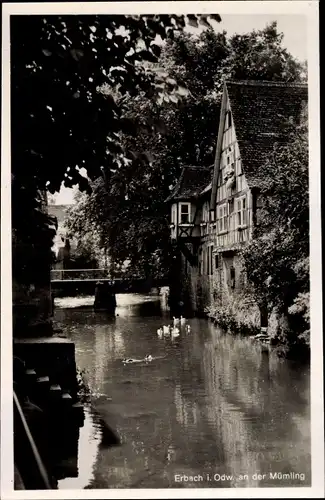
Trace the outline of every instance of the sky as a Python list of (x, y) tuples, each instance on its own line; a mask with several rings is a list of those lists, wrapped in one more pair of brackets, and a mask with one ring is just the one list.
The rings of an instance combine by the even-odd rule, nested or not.
[[(254, 15), (250, 14), (244, 15), (223, 14), (221, 23), (213, 23), (216, 30), (225, 30), (230, 35), (237, 33), (241, 34), (252, 31), (253, 29), (257, 30), (264, 29), (266, 25), (277, 20), (278, 31), (284, 33), (283, 45), (294, 57), (302, 61), (307, 60), (307, 27), (306, 18), (302, 15), (287, 15), (283, 14), (271, 15)], [(69, 204), (73, 203), (73, 198), (77, 188), (71, 189), (62, 187), (60, 192), (56, 196), (56, 204)], [(188, 31), (195, 33), (199, 30), (189, 27)]]

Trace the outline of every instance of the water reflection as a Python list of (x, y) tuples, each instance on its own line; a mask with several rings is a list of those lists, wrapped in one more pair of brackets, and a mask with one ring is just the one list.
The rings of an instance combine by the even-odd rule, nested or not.
[[(76, 487), (93, 488), (236, 487), (310, 485), (309, 368), (297, 366), (251, 344), (249, 340), (222, 334), (210, 323), (204, 320), (190, 319), (191, 333), (182, 332), (174, 342), (169, 338), (158, 339), (156, 329), (169, 320), (160, 307), (159, 301), (149, 296), (143, 297), (129, 294), (118, 299), (118, 316), (112, 320), (103, 313), (95, 313), (91, 310), (64, 309), (56, 311), (57, 318), (67, 325), (66, 331), (76, 343), (77, 366), (86, 370), (88, 382), (93, 392), (93, 410), (107, 427), (119, 436), (120, 446), (111, 446), (109, 430), (103, 445), (103, 426), (99, 427), (94, 416), (90, 417), (79, 435), (78, 478), (61, 481), (60, 488)], [(156, 358), (152, 363), (123, 365), (121, 361), (124, 357), (143, 358), (148, 353)], [(196, 475), (204, 475), (204, 480), (198, 483), (175, 482), (175, 475)], [(208, 481), (207, 474), (211, 478), (226, 475), (223, 481)], [(293, 477), (292, 473), (305, 473), (305, 481)], [(289, 474), (288, 479), (273, 476), (277, 472)], [(256, 478), (255, 473), (266, 474), (263, 480)]]
[(77, 459), (74, 465), (74, 470), (68, 469), (63, 470), (65, 473), (62, 479), (58, 481), (58, 485), (59, 489), (84, 489), (89, 483), (93, 476), (93, 465), (96, 459), (100, 442), (101, 442), (101, 430), (99, 425), (95, 421), (89, 409), (86, 406), (85, 411), (85, 419), (83, 427), (80, 428), (79, 433), (78, 453), (76, 457)]
[[(274, 354), (251, 348), (247, 340), (233, 339), (216, 334), (210, 343), (206, 344), (203, 361), (209, 397), (219, 411), (212, 413), (212, 422), (216, 417), (220, 420), (219, 431), (225, 448), (227, 463), (234, 476), (233, 486), (238, 485), (239, 474), (247, 474), (250, 480), (245, 482), (246, 486), (257, 485), (252, 476), (257, 472), (267, 475), (260, 486), (274, 486), (274, 480), (266, 480), (274, 470), (299, 472), (306, 471), (306, 454), (309, 450), (309, 443), (306, 439), (306, 431), (309, 427), (308, 413), (309, 403), (307, 397), (308, 376), (302, 377), (291, 370), (287, 363), (276, 359)], [(222, 356), (215, 355), (218, 350), (222, 352)], [(276, 484), (281, 485), (283, 481), (279, 480)], [(301, 448), (297, 448), (299, 441)], [(293, 379), (297, 384), (292, 384)], [(295, 390), (299, 385), (299, 391)]]

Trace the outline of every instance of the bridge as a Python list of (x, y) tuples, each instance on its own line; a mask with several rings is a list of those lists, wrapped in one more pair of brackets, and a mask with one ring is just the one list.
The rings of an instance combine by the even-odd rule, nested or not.
[(145, 278), (137, 275), (131, 276), (126, 276), (121, 273), (111, 273), (106, 269), (53, 269), (51, 272), (51, 288), (55, 296), (60, 297), (82, 295), (94, 295), (97, 282), (107, 283), (110, 287), (112, 293), (149, 293), (151, 289), (157, 287), (168, 286), (168, 278)]

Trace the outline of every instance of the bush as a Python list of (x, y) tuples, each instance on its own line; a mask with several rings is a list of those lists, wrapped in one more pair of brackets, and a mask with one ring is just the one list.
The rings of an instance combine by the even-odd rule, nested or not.
[(91, 392), (85, 377), (86, 373), (87, 373), (85, 369), (81, 370), (82, 369), (77, 368), (77, 380), (78, 394), (80, 401), (84, 402), (88, 402), (90, 400), (90, 396)]
[(298, 294), (293, 303), (289, 308), (288, 311), (291, 317), (291, 322), (294, 321), (298, 326), (299, 324), (298, 331), (297, 340), (304, 343), (308, 346), (310, 345), (310, 292)]
[(207, 315), (220, 327), (227, 332), (233, 334), (250, 335), (259, 333), (260, 329), (259, 324), (259, 313), (256, 308), (252, 307), (252, 303), (248, 303), (247, 297), (243, 297), (242, 295), (238, 295), (237, 297), (226, 302), (217, 301), (211, 306), (206, 309)]

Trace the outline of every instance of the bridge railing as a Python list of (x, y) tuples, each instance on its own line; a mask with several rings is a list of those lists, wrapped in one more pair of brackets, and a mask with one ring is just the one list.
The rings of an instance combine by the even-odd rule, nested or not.
[(51, 272), (51, 281), (68, 280), (92, 280), (109, 279), (113, 279), (111, 273), (106, 269), (52, 269)]

